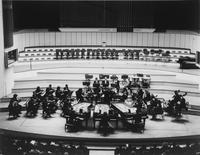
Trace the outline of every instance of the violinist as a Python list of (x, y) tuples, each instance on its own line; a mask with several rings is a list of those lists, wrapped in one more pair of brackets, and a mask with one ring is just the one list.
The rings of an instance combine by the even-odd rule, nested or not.
[(63, 95), (63, 92), (59, 86), (58, 86), (55, 92), (56, 99), (58, 100), (62, 100), (63, 98), (62, 99)]
[(76, 92), (76, 98), (78, 102), (83, 102), (84, 100), (84, 96), (82, 88), (79, 88)]
[(49, 96), (49, 95), (54, 93), (55, 91), (52, 87), (51, 83), (49, 86), (49, 87), (46, 88), (46, 91), (44, 96)]
[(41, 102), (42, 98), (42, 95), (44, 91), (38, 86), (34, 92), (36, 96), (36, 98), (40, 100)]
[(21, 113), (22, 106), (18, 104), (20, 103), (18, 102), (21, 102), (21, 98), (20, 100), (17, 96), (19, 95), (15, 94), (14, 94), (12, 98), (10, 100), (8, 108), (9, 112), (9, 116), (11, 116), (11, 115), (15, 118), (19, 117), (19, 113), (20, 115)]
[(63, 98), (71, 98), (72, 92), (74, 92), (70, 90), (67, 84), (66, 84), (64, 88), (63, 89)]
[(32, 116), (36, 116), (39, 106), (38, 100), (35, 93), (33, 91), (33, 94), (29, 101), (28, 101), (26, 109), (27, 110), (26, 115), (32, 117)]

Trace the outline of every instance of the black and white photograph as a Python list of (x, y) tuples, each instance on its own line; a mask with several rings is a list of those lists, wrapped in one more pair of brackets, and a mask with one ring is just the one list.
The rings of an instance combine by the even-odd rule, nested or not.
[(200, 155), (200, 0), (0, 0), (0, 155)]

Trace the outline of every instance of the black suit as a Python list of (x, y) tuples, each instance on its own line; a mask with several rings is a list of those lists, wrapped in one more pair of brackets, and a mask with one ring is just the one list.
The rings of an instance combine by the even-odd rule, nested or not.
[(104, 87), (108, 87), (109, 85), (109, 81), (107, 80), (103, 80), (102, 83), (103, 88)]

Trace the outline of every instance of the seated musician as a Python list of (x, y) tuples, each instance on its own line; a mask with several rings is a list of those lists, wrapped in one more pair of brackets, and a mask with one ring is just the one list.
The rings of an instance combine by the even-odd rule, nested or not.
[(43, 90), (38, 86), (34, 92), (35, 92), (37, 98), (41, 100), (42, 96)]
[(144, 97), (143, 98), (145, 102), (146, 103), (150, 101), (151, 99), (151, 95), (149, 91), (148, 90), (144, 90), (144, 96), (143, 94)]
[(114, 78), (113, 78), (111, 83), (111, 87), (116, 89), (117, 92), (115, 93), (119, 93), (120, 85), (120, 81), (119, 83), (118, 77)]
[(111, 96), (111, 92), (110, 89), (105, 89), (103, 92), (103, 103), (106, 104), (110, 105), (110, 101), (112, 100)]
[(102, 82), (102, 87), (105, 87), (103, 88), (108, 87), (109, 87), (109, 82), (106, 76), (105, 78)]
[(64, 88), (63, 89), (63, 98), (62, 96), (63, 100), (65, 98), (71, 98), (71, 96), (73, 92), (73, 91), (70, 90), (67, 84), (66, 84)]
[(137, 77), (133, 77), (132, 80), (131, 87), (140, 87), (140, 85), (139, 78)]
[(136, 97), (143, 99), (143, 94), (144, 94), (143, 90), (139, 85), (137, 92), (138, 96)]
[(101, 95), (101, 88), (99, 87), (97, 87), (93, 89), (93, 94), (94, 92), (93, 96), (93, 100), (96, 102), (100, 101)]
[(98, 132), (103, 134), (105, 136), (108, 134), (113, 132), (114, 130), (112, 126), (109, 122), (110, 119), (108, 114), (105, 112), (104, 112), (100, 122)]
[(142, 124), (142, 115), (140, 110), (136, 110), (136, 114), (134, 115), (135, 125), (134, 123), (135, 127), (135, 131), (137, 132), (141, 132), (144, 128), (144, 124)]
[(115, 83), (116, 85), (117, 93), (119, 93), (120, 87), (120, 80), (119, 82), (118, 78), (117, 76)]
[(39, 106), (39, 102), (38, 101), (35, 93), (33, 91), (33, 94), (29, 101), (28, 101), (26, 109), (27, 110), (26, 115), (32, 117), (32, 116), (36, 116)]
[(92, 103), (93, 97), (94, 97), (93, 94), (93, 89), (91, 87), (87, 86), (84, 90), (85, 90), (84, 93), (84, 97), (87, 101)]
[(95, 77), (94, 83), (93, 81), (93, 85), (94, 89), (100, 87), (100, 82), (97, 77), (96, 79)]
[(82, 88), (79, 88), (76, 92), (76, 98), (78, 102), (83, 102), (84, 100), (84, 96)]
[(51, 114), (48, 101), (48, 96), (45, 96), (44, 101), (43, 99), (42, 105), (43, 113), (42, 111), (43, 117), (48, 118), (46, 117), (51, 117)]
[(19, 102), (22, 100), (17, 97), (19, 95), (15, 94), (14, 94), (12, 98), (10, 100), (8, 108), (9, 112), (9, 116), (13, 116), (15, 118), (19, 117), (19, 113), (20, 115), (21, 113), (22, 106), (18, 104), (20, 103)]
[(159, 114), (163, 114), (163, 109), (162, 108), (161, 101), (158, 99), (154, 97), (154, 99), (153, 97), (151, 101), (150, 102), (150, 112), (152, 116), (152, 118), (153, 120), (157, 118), (155, 117)]
[(63, 92), (59, 86), (58, 86), (55, 92), (56, 99), (58, 100), (62, 100), (63, 98), (62, 99), (63, 95)]
[(61, 107), (62, 111), (61, 116), (65, 117), (65, 116), (69, 114), (72, 108), (71, 101), (71, 99), (65, 98), (61, 103)]
[(122, 94), (122, 100), (125, 101), (128, 97), (128, 88), (126, 86), (124, 89), (123, 87)]
[(46, 91), (44, 96), (49, 96), (49, 94), (53, 94), (55, 91), (52, 87), (51, 83), (49, 86), (49, 87), (46, 88)]
[(129, 83), (129, 81), (125, 78), (123, 78), (122, 83), (121, 81), (122, 85), (123, 88), (128, 87)]
[(71, 110), (69, 114), (69, 118), (67, 122), (67, 128), (69, 132), (74, 132), (78, 131), (81, 127), (81, 121), (78, 119), (76, 114), (74, 110)]
[(57, 100), (56, 99), (53, 95), (52, 92), (50, 95), (49, 93), (48, 99), (48, 103), (49, 109), (51, 114), (55, 113), (58, 108), (57, 104)]

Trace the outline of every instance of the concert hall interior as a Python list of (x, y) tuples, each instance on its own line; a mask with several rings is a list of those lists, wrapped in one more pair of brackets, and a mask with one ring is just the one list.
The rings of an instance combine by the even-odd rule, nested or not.
[(200, 41), (200, 0), (58, 0), (43, 0), (39, 1), (25, 0), (0, 0), (0, 155), (130, 155), (200, 155)]

